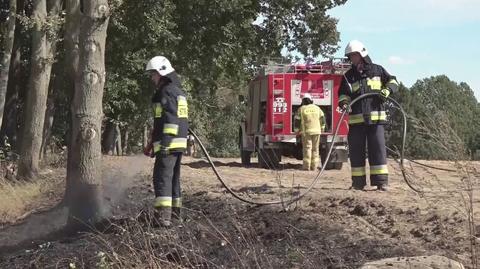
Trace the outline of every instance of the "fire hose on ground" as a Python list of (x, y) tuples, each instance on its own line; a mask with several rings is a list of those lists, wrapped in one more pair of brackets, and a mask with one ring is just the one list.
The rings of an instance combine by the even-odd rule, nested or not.
[[(291, 205), (306, 196), (315, 186), (324, 172), (326, 165), (323, 165), (320, 170), (305, 191), (294, 196), (288, 199), (283, 199), (271, 201), (256, 201), (245, 198), (239, 195), (227, 184), (222, 176), (219, 172), (202, 142), (198, 136), (193, 130), (189, 129), (190, 132), (198, 142), (202, 151), (206, 157), (217, 178), (228, 193), (237, 199), (243, 202), (254, 205), (270, 205), (281, 204), (285, 206)], [(395, 159), (399, 165), (404, 180), (408, 187), (417, 193), (422, 193), (422, 191), (413, 185), (408, 176), (404, 164), (404, 153), (406, 140), (407, 120), (406, 114), (401, 105), (397, 101), (390, 97), (386, 98), (395, 105), (397, 109), (401, 112), (403, 119), (402, 141), (401, 146), (399, 151), (395, 151), (387, 147), (388, 151), (396, 155)], [(351, 101), (347, 108), (343, 111), (338, 122), (341, 122), (352, 105), (365, 98), (377, 96), (380, 93), (367, 93), (360, 96)], [(447, 171), (455, 171), (453, 170), (435, 167), (423, 164), (415, 161), (409, 160), (414, 163), (430, 168)], [(329, 161), (335, 142), (331, 143), (325, 160), (325, 164)], [(332, 141), (336, 141), (335, 139), (339, 131), (340, 124), (337, 124), (335, 131), (333, 134)]]

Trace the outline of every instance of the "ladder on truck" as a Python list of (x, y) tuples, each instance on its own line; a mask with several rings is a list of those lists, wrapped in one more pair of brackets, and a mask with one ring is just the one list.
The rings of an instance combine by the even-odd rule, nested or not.
[[(277, 67), (280, 72), (273, 73), (273, 87), (272, 92), (274, 100), (272, 101), (276, 102), (277, 106), (274, 105), (271, 116), (272, 122), (272, 127), (271, 133), (274, 134), (275, 129), (283, 129), (283, 124), (275, 122), (275, 114), (284, 114), (283, 108), (284, 110), (283, 104), (285, 104), (286, 76), (285, 74), (290, 72), (291, 74), (291, 69), (292, 65), (278, 65)], [(282, 98), (283, 102), (277, 102), (278, 98)]]

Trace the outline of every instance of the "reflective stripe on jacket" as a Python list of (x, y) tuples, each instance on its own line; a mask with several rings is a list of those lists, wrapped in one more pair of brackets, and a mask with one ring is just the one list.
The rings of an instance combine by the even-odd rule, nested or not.
[(154, 120), (154, 126), (152, 136), (154, 154), (163, 149), (173, 152), (184, 151), (187, 147), (188, 123), (188, 105), (186, 97), (181, 89), (181, 85), (175, 72), (174, 72), (162, 78), (160, 85), (152, 97)]
[[(398, 88), (398, 83), (395, 77), (391, 75), (381, 66), (367, 61), (362, 72), (360, 72), (354, 67), (347, 71), (342, 81), (339, 91), (339, 102), (344, 101), (348, 101), (349, 102), (363, 94), (377, 91), (379, 92), (383, 89), (388, 89), (392, 93), (396, 92)], [(367, 97), (357, 102), (351, 107), (351, 111), (349, 117), (349, 124), (384, 124), (387, 120), (384, 102), (378, 97)]]

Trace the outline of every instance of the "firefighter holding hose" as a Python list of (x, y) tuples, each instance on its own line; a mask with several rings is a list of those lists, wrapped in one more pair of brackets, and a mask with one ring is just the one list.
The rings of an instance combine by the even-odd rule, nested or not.
[(363, 190), (366, 185), (366, 167), (365, 163), (366, 155), (366, 147), (368, 147), (368, 153), (370, 181), (370, 186), (376, 186), (378, 191), (386, 191), (388, 182), (388, 169), (386, 155), (386, 151), (384, 129), (384, 125), (387, 121), (387, 117), (385, 109), (385, 102), (390, 94), (397, 91), (398, 83), (395, 77), (391, 75), (381, 66), (373, 63), (368, 54), (366, 47), (359, 41), (353, 40), (347, 46), (345, 50), (345, 56), (349, 58), (353, 66), (346, 72), (339, 90), (339, 106), (345, 110), (350, 101), (364, 94), (374, 92), (378, 93), (378, 96), (369, 97), (362, 99), (351, 107), (349, 114), (349, 132), (348, 137), (350, 160), (351, 166), (352, 188), (356, 190)]

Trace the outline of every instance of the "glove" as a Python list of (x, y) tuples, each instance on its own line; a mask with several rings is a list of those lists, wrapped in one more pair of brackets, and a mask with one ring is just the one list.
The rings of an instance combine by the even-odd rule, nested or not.
[(149, 157), (153, 157), (153, 147), (152, 143), (149, 143), (144, 149), (143, 151), (144, 155)]
[(346, 110), (347, 110), (349, 103), (347, 100), (343, 100), (339, 102), (339, 107), (342, 112)]
[(387, 99), (390, 94), (390, 90), (386, 88), (384, 88), (380, 90), (380, 97), (382, 101), (383, 102), (387, 101)]

